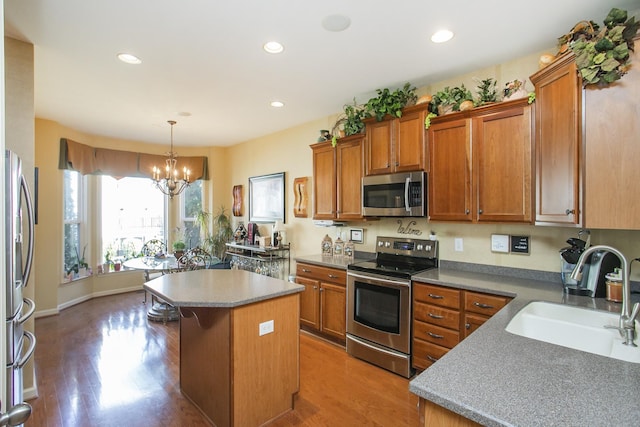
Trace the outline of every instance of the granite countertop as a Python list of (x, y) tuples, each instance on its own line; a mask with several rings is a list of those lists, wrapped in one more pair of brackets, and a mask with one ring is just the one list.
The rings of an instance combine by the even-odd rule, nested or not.
[(620, 312), (620, 305), (601, 299), (564, 295), (561, 283), (445, 269), (441, 268), (415, 275), (414, 280), (463, 289), (489, 292), (515, 298), (476, 331), (410, 382), (410, 392), (486, 426), (525, 426), (538, 425), (551, 426), (638, 425), (640, 421), (640, 404), (637, 397), (640, 386), (640, 365), (575, 350), (507, 333), (505, 328), (513, 316), (528, 303), (535, 300), (542, 300), (616, 312)]
[(175, 306), (196, 307), (224, 307), (231, 308), (294, 293), (304, 291), (304, 286), (278, 279), (241, 270), (204, 269), (164, 275), (145, 283), (143, 288)]
[(362, 253), (356, 252), (354, 259), (349, 258), (318, 255), (313, 255), (299, 256), (295, 258), (295, 262), (302, 262), (320, 266), (346, 270), (348, 265), (358, 262), (371, 260), (375, 258), (375, 254)]

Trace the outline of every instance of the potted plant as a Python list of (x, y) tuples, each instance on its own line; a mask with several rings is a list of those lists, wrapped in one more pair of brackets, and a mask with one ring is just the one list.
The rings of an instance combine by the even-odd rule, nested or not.
[(345, 104), (343, 113), (339, 115), (332, 129), (332, 144), (334, 148), (337, 143), (337, 139), (341, 137), (340, 133), (344, 132), (344, 136), (348, 136), (364, 132), (365, 126), (362, 120), (367, 117), (364, 105), (358, 105), (355, 98), (353, 100), (353, 104)]
[(492, 78), (487, 78), (479, 81), (478, 80), (477, 91), (476, 93), (477, 97), (475, 104), (476, 106), (480, 106), (489, 103), (497, 102), (497, 81)]
[(175, 237), (172, 246), (174, 252), (174, 256), (177, 260), (183, 255), (186, 248), (186, 244), (184, 240), (184, 236), (183, 233), (179, 227), (176, 227), (174, 233)]
[(470, 91), (462, 83), (461, 86), (451, 88), (448, 86), (442, 90), (433, 95), (429, 108), (430, 111), (435, 114), (441, 115), (456, 111), (460, 111), (461, 104), (465, 101), (471, 101), (473, 104), (473, 97)]
[(103, 272), (106, 273), (110, 271), (110, 267), (114, 264), (113, 257), (114, 254), (112, 245), (109, 245), (106, 250), (105, 253), (105, 261), (103, 264)]
[(621, 78), (628, 70), (630, 66), (630, 57), (629, 53), (634, 47), (633, 39), (637, 33), (640, 26), (640, 21), (636, 22), (634, 17), (627, 19), (627, 11), (616, 8), (612, 8), (604, 21), (605, 28), (601, 30), (594, 21), (581, 21), (567, 34), (559, 38), (560, 52), (570, 49), (574, 52), (577, 68), (582, 78), (584, 86), (591, 85), (605, 86)]
[[(196, 219), (200, 227), (202, 237), (203, 247), (213, 256), (223, 262), (226, 251), (226, 243), (233, 240), (234, 231), (232, 227), (230, 218), (225, 209), (222, 205), (215, 216), (208, 212), (204, 211), (197, 212)], [(209, 230), (209, 223), (211, 219), (213, 223), (212, 233)]]
[(402, 88), (391, 92), (388, 88), (376, 90), (378, 96), (370, 99), (365, 105), (365, 111), (368, 116), (375, 116), (377, 121), (382, 121), (387, 114), (397, 118), (401, 117), (403, 108), (415, 104), (417, 100), (416, 87), (412, 87), (410, 83), (406, 83)]

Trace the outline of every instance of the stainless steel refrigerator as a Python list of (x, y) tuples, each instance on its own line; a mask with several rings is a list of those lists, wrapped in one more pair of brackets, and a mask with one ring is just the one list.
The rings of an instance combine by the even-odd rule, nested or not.
[[(6, 326), (6, 402), (1, 402), (0, 426), (7, 425), (22, 425), (31, 413), (31, 407), (23, 401), (23, 368), (34, 353), (36, 341), (34, 334), (24, 329), (24, 323), (33, 315), (35, 308), (34, 302), (23, 295), (23, 290), (27, 285), (31, 270), (34, 247), (34, 215), (29, 187), (22, 171), (22, 162), (16, 154), (7, 150), (5, 156), (5, 252)], [(26, 216), (23, 216), (23, 208), (26, 208)]]

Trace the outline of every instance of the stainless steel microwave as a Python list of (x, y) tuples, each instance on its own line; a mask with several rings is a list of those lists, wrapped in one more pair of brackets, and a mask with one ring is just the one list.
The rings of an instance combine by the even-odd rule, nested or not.
[(427, 175), (421, 171), (363, 177), (362, 195), (363, 207), (362, 212), (364, 216), (397, 217), (419, 217), (426, 216)]

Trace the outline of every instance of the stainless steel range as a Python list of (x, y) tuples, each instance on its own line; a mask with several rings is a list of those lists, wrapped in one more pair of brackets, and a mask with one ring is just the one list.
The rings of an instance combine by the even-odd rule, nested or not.
[(376, 259), (349, 265), (347, 271), (347, 292), (346, 347), (349, 354), (408, 378), (412, 375), (411, 362), (411, 276), (418, 273), (438, 266), (438, 241), (394, 237), (378, 237), (376, 241)]

